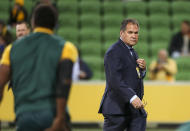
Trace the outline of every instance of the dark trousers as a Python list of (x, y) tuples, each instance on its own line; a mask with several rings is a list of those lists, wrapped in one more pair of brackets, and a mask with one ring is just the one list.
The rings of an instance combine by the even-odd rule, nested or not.
[(146, 129), (146, 115), (144, 115), (136, 117), (131, 117), (120, 115), (104, 115), (104, 124), (103, 131), (145, 131)]

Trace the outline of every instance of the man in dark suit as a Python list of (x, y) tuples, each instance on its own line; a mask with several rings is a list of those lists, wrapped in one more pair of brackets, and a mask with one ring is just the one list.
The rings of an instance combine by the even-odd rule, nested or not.
[(102, 113), (104, 117), (104, 131), (123, 131), (127, 129), (127, 131), (145, 131), (146, 127), (146, 119), (147, 115), (143, 107), (142, 99), (144, 94), (143, 79), (146, 73), (146, 64), (144, 59), (139, 59), (137, 54), (134, 50), (133, 47), (138, 41), (139, 25), (137, 21), (133, 19), (126, 19), (121, 23), (120, 34), (120, 39), (114, 44), (109, 48), (105, 55), (104, 63), (106, 75), (106, 87), (104, 95), (100, 106), (99, 113)]
[(190, 21), (186, 20), (184, 20), (181, 24), (181, 30), (172, 36), (169, 46), (168, 51), (169, 51), (169, 55), (174, 58), (176, 58), (180, 56), (189, 56), (190, 54), (190, 36), (188, 36), (188, 35), (190, 31)]

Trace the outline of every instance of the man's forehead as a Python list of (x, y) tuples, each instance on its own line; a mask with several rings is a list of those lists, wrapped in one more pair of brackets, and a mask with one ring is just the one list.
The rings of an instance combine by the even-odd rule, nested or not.
[(137, 28), (138, 29), (139, 28), (137, 24), (132, 23), (128, 23), (126, 26), (126, 28)]
[(17, 24), (16, 27), (26, 27), (28, 26), (24, 23), (20, 24)]
[(136, 27), (132, 26), (134, 27), (130, 26), (128, 27), (126, 27), (126, 31), (137, 32), (139, 31), (139, 29), (137, 25)]
[(17, 27), (16, 25), (16, 30), (27, 29), (27, 26), (25, 25), (18, 25)]

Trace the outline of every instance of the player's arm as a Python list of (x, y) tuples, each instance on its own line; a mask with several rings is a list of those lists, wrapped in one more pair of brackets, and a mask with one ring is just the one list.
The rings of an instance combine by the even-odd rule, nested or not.
[[(64, 46), (63, 51), (61, 58), (61, 60), (58, 67), (58, 76), (56, 88), (56, 94), (58, 102), (57, 103), (57, 111), (58, 117), (63, 116), (63, 113), (66, 111), (62, 109), (65, 109), (66, 105), (68, 99), (71, 86), (72, 82), (72, 74), (73, 66), (76, 61), (78, 57), (77, 49), (75, 47), (72, 43), (68, 42), (66, 42)], [(62, 103), (63, 105), (61, 106), (60, 104)], [(58, 108), (60, 107), (65, 107), (63, 108)], [(60, 103), (60, 101), (61, 101), (63, 102)]]
[(65, 131), (67, 130), (66, 125), (65, 123), (64, 125), (65, 119), (65, 114), (67, 102), (69, 95), (70, 90), (72, 82), (72, 75), (73, 65), (77, 58), (78, 57), (76, 48), (70, 43), (66, 43), (64, 49), (63, 48), (63, 53), (61, 59), (61, 60), (58, 67), (56, 89), (56, 116), (53, 123), (52, 128), (48, 129), (48, 131), (59, 129), (61, 129)]
[(1, 102), (3, 95), (3, 91), (6, 83), (9, 81), (10, 77), (10, 67), (6, 65), (0, 64), (0, 102)]
[(0, 103), (1, 101), (3, 96), (3, 92), (5, 85), (10, 79), (10, 53), (11, 45), (7, 47), (4, 52), (0, 63)]
[(67, 129), (65, 121), (65, 116), (67, 101), (69, 94), (70, 89), (72, 81), (72, 72), (73, 62), (69, 59), (63, 59), (59, 64), (59, 66), (57, 71), (58, 77), (56, 87), (56, 116), (53, 122), (52, 127), (46, 130), (47, 131), (57, 131), (55, 130), (63, 131), (67, 131)]

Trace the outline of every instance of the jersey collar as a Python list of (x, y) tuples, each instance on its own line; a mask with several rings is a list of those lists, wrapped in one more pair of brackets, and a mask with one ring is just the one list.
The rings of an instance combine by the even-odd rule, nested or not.
[(49, 34), (53, 34), (53, 30), (47, 28), (41, 27), (36, 27), (34, 30), (34, 32), (40, 32)]

